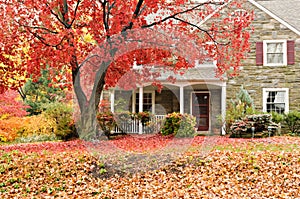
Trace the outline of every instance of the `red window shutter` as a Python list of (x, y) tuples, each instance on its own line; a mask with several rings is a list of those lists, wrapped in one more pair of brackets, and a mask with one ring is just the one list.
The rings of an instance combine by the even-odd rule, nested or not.
[(291, 40), (287, 41), (287, 63), (288, 65), (292, 65), (295, 64), (295, 42), (294, 40)]
[(263, 65), (263, 42), (256, 42), (256, 65)]

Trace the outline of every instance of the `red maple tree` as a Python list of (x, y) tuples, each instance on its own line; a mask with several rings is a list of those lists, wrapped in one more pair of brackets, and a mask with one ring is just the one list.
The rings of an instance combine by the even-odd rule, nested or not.
[[(80, 109), (82, 120), (89, 121), (94, 117), (99, 103), (100, 95), (105, 85), (114, 86), (122, 76), (130, 70), (134, 62), (145, 65), (161, 65), (180, 74), (184, 68), (192, 67), (195, 60), (204, 61), (207, 56), (217, 61), (217, 75), (221, 76), (232, 68), (231, 75), (235, 75), (241, 60), (249, 49), (249, 27), (254, 15), (249, 12), (233, 12), (242, 7), (244, 0), (227, 0), (198, 1), (183, 0), (47, 0), (0, 0), (0, 13), (1, 17), (0, 44), (1, 48), (0, 61), (5, 65), (10, 67), (1, 70), (0, 81), (0, 89), (4, 90), (8, 87), (7, 81), (16, 71), (35, 78), (40, 76), (40, 71), (48, 66), (55, 82), (59, 82), (74, 88)], [(160, 72), (154, 72), (145, 66), (137, 79), (146, 79), (151, 76), (155, 84)], [(22, 66), (15, 67), (12, 59), (8, 56), (21, 55), (22, 59)], [(57, 71), (65, 70), (70, 73), (62, 77), (57, 77)], [(28, 55), (24, 55), (22, 49), (25, 45), (29, 48)], [(9, 86), (15, 90), (21, 84)], [(131, 74), (138, 74), (132, 70)], [(93, 82), (86, 85), (86, 81)]]

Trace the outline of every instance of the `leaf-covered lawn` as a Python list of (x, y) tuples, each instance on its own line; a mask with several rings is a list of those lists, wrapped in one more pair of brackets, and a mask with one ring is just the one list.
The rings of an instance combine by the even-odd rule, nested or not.
[(231, 139), (224, 137), (198, 137), (194, 139), (179, 139), (169, 137), (165, 138), (158, 136), (127, 136), (115, 140), (90, 143), (78, 140), (66, 142), (49, 142), (29, 144), (4, 145), (0, 147), (0, 198), (53, 198), (57, 197), (68, 198), (273, 198), (300, 198), (300, 138), (292, 137), (277, 137), (261, 139)]

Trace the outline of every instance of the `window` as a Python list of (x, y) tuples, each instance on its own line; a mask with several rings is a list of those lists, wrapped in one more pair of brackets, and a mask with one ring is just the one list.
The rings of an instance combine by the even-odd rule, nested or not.
[(256, 64), (258, 65), (271, 66), (282, 66), (291, 65), (295, 63), (295, 49), (294, 51), (295, 46), (295, 42), (291, 40), (292, 41), (282, 40), (264, 40), (266, 41), (256, 43)]
[(289, 97), (288, 88), (263, 88), (263, 111), (266, 112), (276, 112), (281, 114), (283, 113), (287, 113), (289, 110)]
[(263, 41), (264, 65), (267, 66), (280, 66), (287, 65), (287, 46), (286, 40), (266, 40), (268, 41)]
[[(143, 111), (146, 112), (153, 112), (154, 110), (153, 111), (154, 105), (154, 100), (153, 93), (151, 92), (146, 92), (144, 93), (143, 94)], [(136, 112), (140, 112), (139, 107), (139, 93), (136, 93), (135, 113)]]

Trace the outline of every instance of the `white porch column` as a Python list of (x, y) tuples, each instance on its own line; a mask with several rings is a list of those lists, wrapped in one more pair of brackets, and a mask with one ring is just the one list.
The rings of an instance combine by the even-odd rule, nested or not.
[(181, 84), (180, 89), (180, 113), (183, 114), (184, 112), (184, 88)]
[[(143, 112), (143, 87), (141, 87), (143, 86), (139, 87), (139, 112)], [(139, 134), (142, 134), (143, 132), (143, 127), (141, 121), (139, 124)]]
[[(221, 108), (222, 120), (225, 121), (226, 113), (226, 84), (225, 82), (222, 86), (221, 95)], [(225, 129), (225, 124), (226, 126), (225, 122), (222, 127), (222, 135), (225, 135), (226, 133), (224, 129)]]
[(135, 113), (136, 113), (136, 92), (134, 89), (132, 92), (132, 112)]
[(111, 112), (114, 113), (115, 109), (114, 111), (115, 96), (115, 90), (111, 90), (110, 100), (111, 104), (110, 103), (111, 107), (109, 108), (111, 108)]

